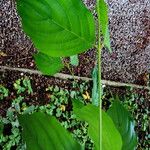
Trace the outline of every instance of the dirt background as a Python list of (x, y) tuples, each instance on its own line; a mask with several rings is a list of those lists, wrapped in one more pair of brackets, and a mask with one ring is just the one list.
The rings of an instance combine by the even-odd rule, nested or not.
[[(111, 46), (114, 52), (110, 53), (106, 50), (103, 50), (102, 61), (102, 75), (103, 79), (112, 80), (131, 83), (136, 83), (143, 84), (144, 76), (150, 72), (150, 0), (108, 0), (110, 21)], [(14, 0), (0, 0), (0, 17), (1, 15), (0, 24), (0, 51), (7, 55), (1, 57), (0, 65), (3, 65), (28, 68), (36, 69), (32, 58), (32, 54), (36, 51), (32, 43), (29, 39), (23, 32), (21, 28), (21, 24), (16, 11), (15, 7)], [(80, 65), (74, 69), (75, 75), (82, 76), (91, 76), (91, 72), (94, 65), (95, 57), (95, 50), (92, 49), (85, 53), (80, 55)], [(95, 13), (94, 10), (95, 0), (85, 0), (84, 2), (93, 13)], [(69, 73), (65, 68), (63, 72)]]

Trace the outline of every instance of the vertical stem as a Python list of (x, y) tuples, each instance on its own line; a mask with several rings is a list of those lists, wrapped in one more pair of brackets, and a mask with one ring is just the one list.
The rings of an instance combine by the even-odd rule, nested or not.
[(99, 140), (100, 144), (99, 142), (100, 146), (99, 144), (100, 147), (100, 150), (102, 150), (102, 107), (101, 92), (101, 86), (102, 88), (101, 83), (101, 49), (102, 51), (101, 36), (100, 21), (99, 14), (100, 16), (99, 9), (100, 9), (99, 6), (100, 6), (99, 4), (99, 0), (97, 0), (97, 7), (98, 23), (98, 45), (97, 49), (98, 59), (98, 77), (99, 93), (99, 109), (100, 107), (99, 112), (99, 130), (100, 128), (99, 133), (100, 131), (99, 135), (100, 134)]
[(101, 84), (101, 46), (98, 46), (98, 50), (97, 48), (98, 52), (98, 78), (99, 92), (99, 126), (100, 132), (99, 130), (100, 134), (100, 150), (102, 150), (102, 106), (101, 91), (102, 89), (100, 88), (102, 87)]

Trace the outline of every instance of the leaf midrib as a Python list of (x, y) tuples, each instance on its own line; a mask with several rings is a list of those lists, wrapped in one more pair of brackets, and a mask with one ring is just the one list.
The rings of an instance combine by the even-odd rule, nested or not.
[[(92, 46), (94, 46), (94, 43), (90, 42), (92, 41), (89, 41), (81, 36), (77, 34), (74, 32), (73, 32), (60, 24), (55, 20), (53, 20), (55, 19), (50, 17), (52, 16), (48, 16), (48, 18), (43, 19), (40, 21), (39, 19), (40, 22), (43, 21), (48, 21), (46, 20), (51, 21), (58, 26), (62, 28), (62, 29), (67, 31), (68, 32), (69, 32), (83, 41), (91, 45)], [(43, 18), (43, 17), (39, 12), (38, 10), (37, 12), (37, 8), (36, 10), (33, 6), (33, 10), (34, 8), (35, 10), (39, 15), (40, 16)], [(47, 3), (47, 5), (49, 8), (50, 10), (50, 8), (49, 4), (45, 1), (43, 2)], [(29, 4), (27, 3), (26, 3), (27, 5)], [(25, 19), (25, 18), (24, 17), (24, 19)], [(37, 21), (36, 20), (36, 22), (37, 22)], [(70, 21), (69, 20), (69, 22), (70, 22)], [(94, 41), (94, 40), (93, 39), (93, 41)]]
[(50, 20), (51, 21), (58, 26), (62, 28), (62, 29), (67, 31), (68, 32), (69, 32), (83, 41), (91, 45), (94, 45), (92, 42), (88, 41), (84, 38), (81, 36), (80, 36), (74, 32), (73, 32), (70, 30), (66, 28), (58, 23), (53, 19), (49, 18), (42, 20), (43, 21), (49, 20), (48, 21)]
[[(57, 24), (57, 20), (56, 22), (53, 18), (48, 18), (52, 20), (51, 21), (65, 30), (71, 33), (76, 36), (80, 39), (86, 42), (86, 43), (90, 43), (88, 44), (93, 45), (93, 43), (91, 43), (91, 42), (86, 40), (86, 39), (81, 36), (79, 36), (79, 35), (75, 33), (70, 30), (69, 30), (63, 26), (58, 23)], [(61, 7), (63, 6), (57, 1)], [(67, 15), (67, 17), (69, 21), (70, 24), (70, 21), (68, 17)], [(48, 6), (50, 9), (49, 3)], [(45, 2), (46, 2), (46, 1), (45, 0)], [(81, 29), (81, 28), (80, 27), (80, 29)]]

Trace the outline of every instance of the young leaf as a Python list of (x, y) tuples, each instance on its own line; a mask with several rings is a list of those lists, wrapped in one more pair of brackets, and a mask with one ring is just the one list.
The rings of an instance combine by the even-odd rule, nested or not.
[(80, 53), (92, 47), (94, 43), (95, 39), (95, 26), (94, 19), (92, 15), (89, 10), (85, 7), (81, 0), (17, 0), (17, 4), (18, 12), (22, 20), (23, 29), (31, 38), (36, 48), (41, 52), (54, 57), (70, 56), (75, 54)]
[(71, 65), (76, 66), (80, 65), (79, 64), (79, 62), (78, 55), (72, 55), (74, 56), (70, 56), (70, 61)]
[(98, 9), (98, 13), (100, 24), (101, 29), (103, 37), (104, 37), (104, 46), (105, 46), (107, 47), (109, 51), (111, 51), (110, 40), (110, 38), (108, 26), (109, 22), (108, 15), (108, 7), (104, 0), (98, 0), (98, 7), (97, 5)]
[(92, 75), (93, 82), (92, 95), (92, 104), (96, 106), (100, 105), (99, 104), (99, 95), (98, 82), (98, 69), (97, 65), (96, 65), (93, 70)]
[(58, 72), (63, 68), (63, 65), (60, 58), (58, 57), (51, 57), (42, 53), (38, 52), (40, 53), (34, 55), (35, 62), (37, 66), (38, 69), (45, 75), (53, 75)]
[(28, 114), (19, 116), (19, 122), (20, 124), (23, 128), (23, 138), (26, 143), (27, 147), (27, 150), (81, 150), (81, 147), (65, 129), (60, 124), (54, 117), (47, 115), (43, 113), (38, 112), (31, 115)]
[[(94, 150), (99, 150), (99, 132), (99, 107), (89, 104), (85, 106), (80, 102), (76, 100), (74, 100), (73, 103), (73, 110), (77, 117), (78, 118), (87, 122), (88, 122), (89, 126), (88, 133), (90, 137), (91, 137), (94, 142)], [(102, 114), (102, 149), (105, 150), (121, 150), (122, 144), (122, 142), (121, 137), (114, 124), (110, 117), (103, 111)]]
[(127, 110), (123, 107), (119, 101), (120, 100), (115, 100), (112, 106), (108, 111), (109, 112), (107, 112), (110, 117), (111, 117), (113, 121), (120, 133), (122, 137), (123, 142), (123, 146), (122, 150), (134, 150), (136, 148), (137, 144), (137, 138), (134, 128), (134, 123), (132, 118), (131, 117), (131, 116)]

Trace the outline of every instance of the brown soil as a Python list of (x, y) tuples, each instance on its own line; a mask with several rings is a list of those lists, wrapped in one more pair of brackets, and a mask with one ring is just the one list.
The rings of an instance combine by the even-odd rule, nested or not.
[[(121, 2), (117, 0), (113, 1), (109, 0), (108, 2), (109, 6), (110, 21), (110, 25), (111, 45), (114, 52), (110, 53), (106, 50), (103, 50), (102, 61), (102, 78), (106, 79), (124, 82), (133, 83), (145, 84), (144, 76), (149, 73), (150, 61), (150, 45), (149, 47), (150, 39), (150, 27), (149, 29), (150, 21), (150, 4), (149, 0), (132, 1), (126, 0), (125, 2)], [(2, 61), (0, 63), (1, 65), (5, 65), (13, 67), (20, 67), (36, 69), (32, 58), (32, 54), (36, 52), (36, 50), (33, 45), (29, 38), (26, 36), (22, 30), (20, 20), (17, 14), (15, 5), (14, 1), (10, 0), (1, 0), (0, 3), (2, 17), (1, 28), (0, 49), (6, 56), (1, 58)], [(96, 54), (95, 50), (90, 50), (86, 53), (80, 55), (80, 65), (74, 69), (75, 75), (82, 76), (91, 76), (91, 72), (95, 62)], [(94, 8), (95, 0), (85, 0), (85, 4), (92, 10)], [(64, 73), (69, 73), (68, 70), (64, 69)]]

